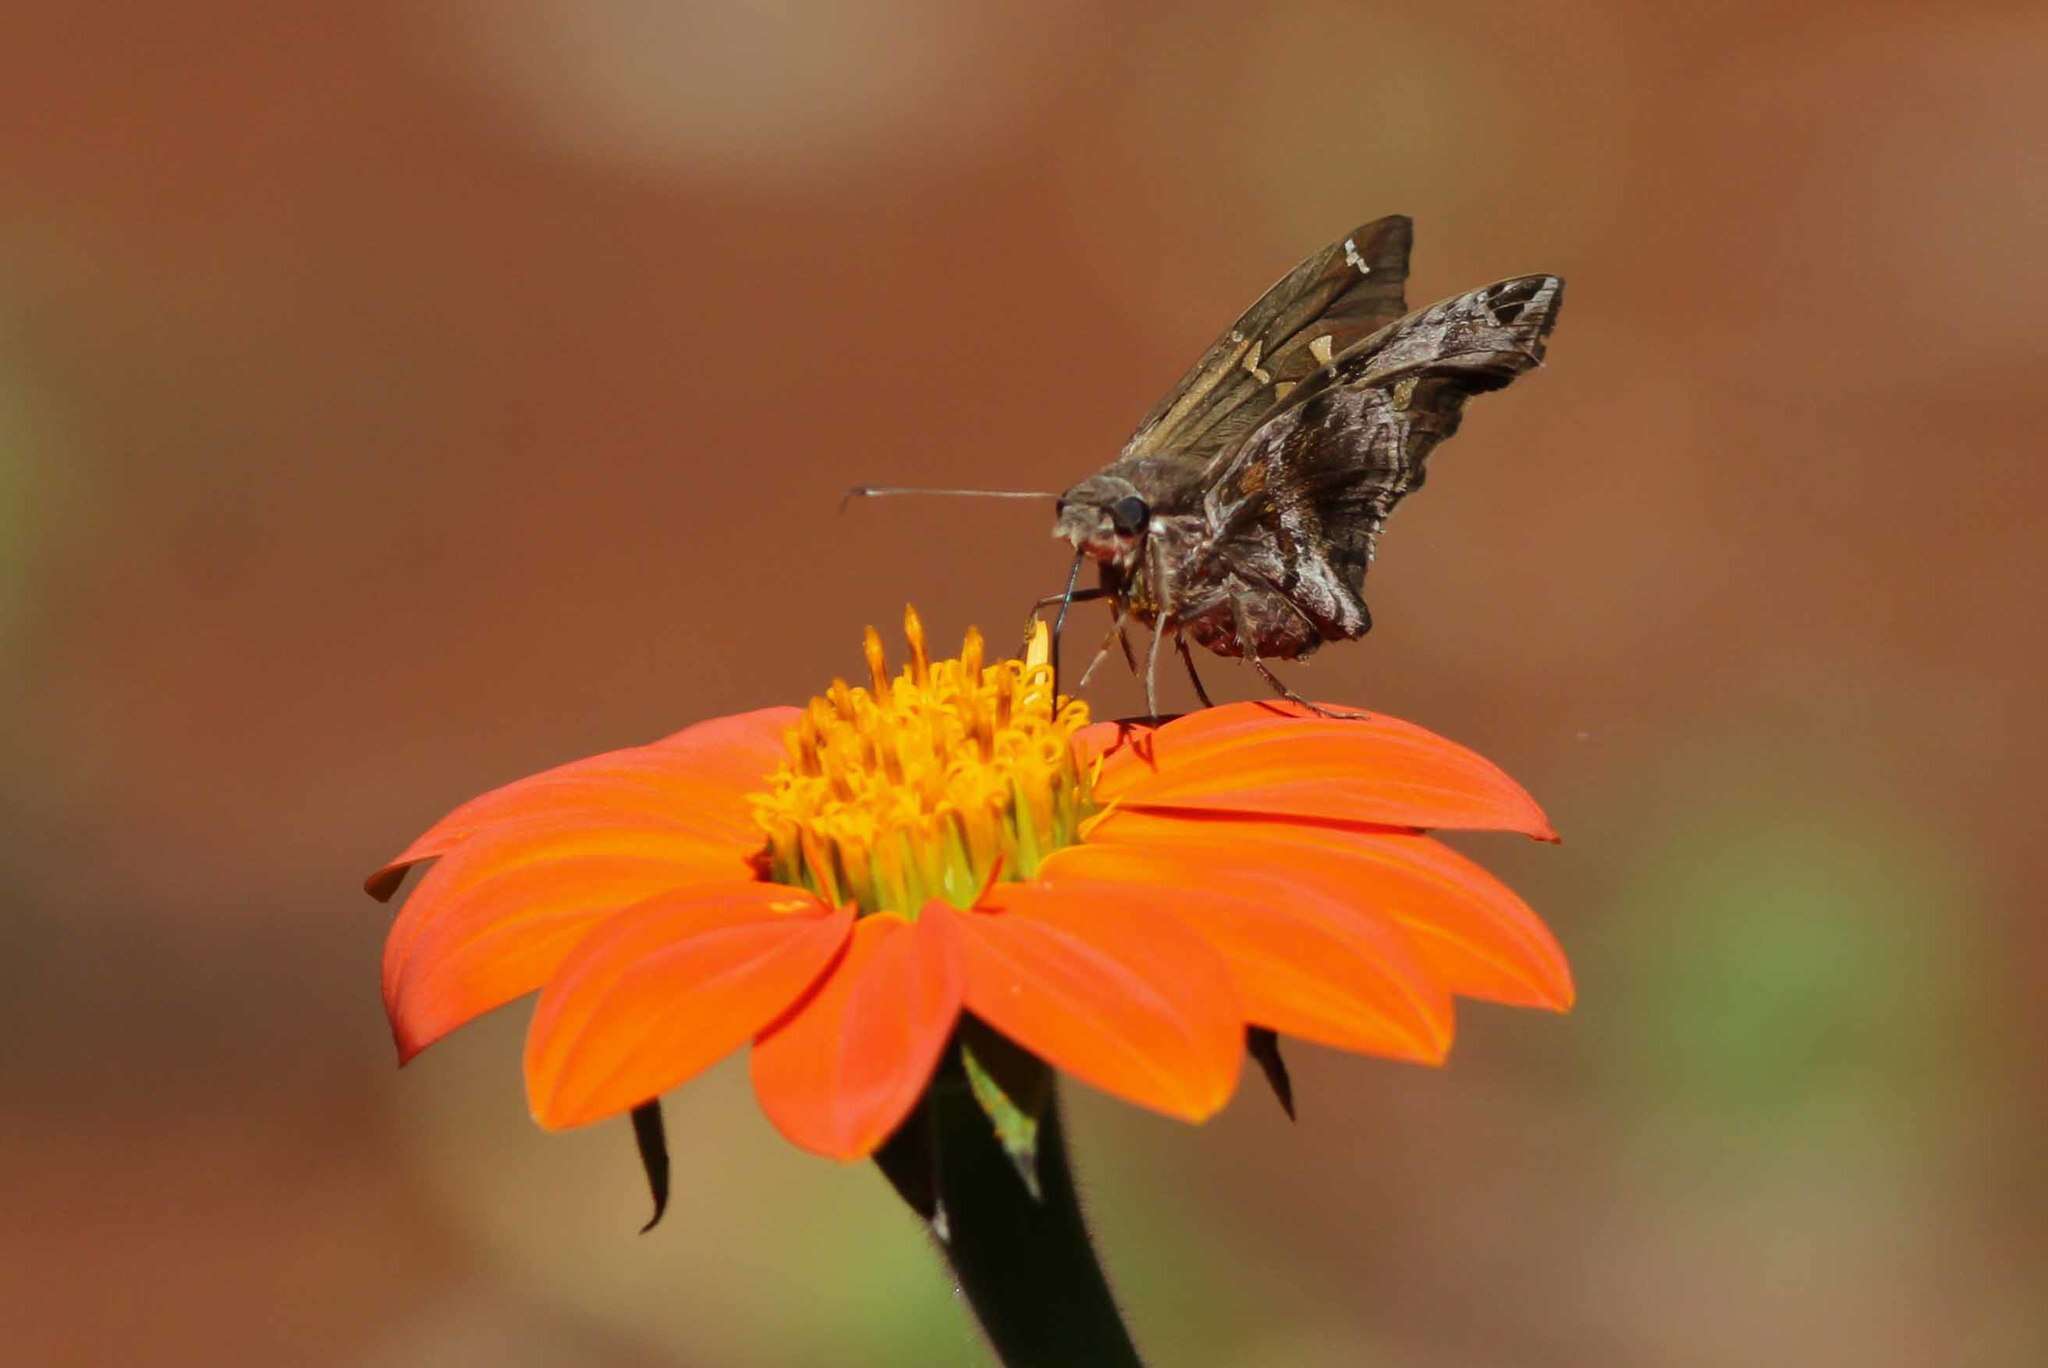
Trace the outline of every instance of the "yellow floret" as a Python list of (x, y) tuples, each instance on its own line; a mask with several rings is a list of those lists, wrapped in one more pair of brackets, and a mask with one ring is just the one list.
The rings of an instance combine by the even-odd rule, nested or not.
[(958, 659), (929, 660), (922, 623), (908, 608), (904, 620), (911, 660), (892, 680), (879, 635), (870, 627), (863, 642), (872, 687), (853, 687), (841, 679), (809, 704), (785, 738), (789, 758), (752, 801), (755, 818), (767, 834), (768, 876), (871, 911), (891, 910), (914, 916), (930, 896), (968, 907), (991, 879), (1028, 879), (1049, 852), (1074, 842), (1079, 824), (1091, 813), (1090, 774), (1077, 763), (1071, 738), (1089, 719), (1085, 703), (1055, 696), (1047, 630), (1038, 622), (1024, 658), (985, 665), (981, 633), (970, 628)]

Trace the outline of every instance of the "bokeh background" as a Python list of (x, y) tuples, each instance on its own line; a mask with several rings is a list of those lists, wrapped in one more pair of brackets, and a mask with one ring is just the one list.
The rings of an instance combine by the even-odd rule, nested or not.
[[(1141, 411), (1271, 277), (1368, 216), (1416, 215), (1415, 304), (1510, 273), (1560, 271), (1571, 291), (1546, 371), (1480, 403), (1389, 532), (1370, 586), (1376, 633), (1294, 672), (1304, 688), (1408, 715), (1493, 755), (1544, 799), (1568, 843), (1465, 842), (1532, 897), (1572, 953), (1582, 1002), (1567, 1018), (1472, 1007), (1442, 1072), (1295, 1049), (1302, 1122), (1290, 1127), (1255, 1085), (1209, 1127), (1187, 1129), (1073, 1090), (1078, 1156), (1114, 1277), (1156, 1362), (1180, 1365), (2018, 1365), (2048, 1362), (2041, 794), (2044, 252), (2048, 15), (2039, 5), (1244, 5), (662, 4), (639, 0), (257, 5), (9, 6), (0, 21), (0, 592), (6, 948), (0, 959), (0, 1319), (14, 1364), (975, 1364), (983, 1353), (917, 1228), (869, 1167), (836, 1168), (779, 1142), (730, 1065), (669, 1099), (679, 1195), (654, 1235), (625, 1126), (546, 1137), (525, 1119), (514, 1007), (394, 1071), (374, 983), (387, 911), (355, 891), (359, 875), (458, 799), (536, 768), (810, 690), (858, 664), (858, 632), (915, 600), (938, 632), (1009, 627), (1065, 568), (1039, 506), (898, 501), (836, 512), (839, 489), (862, 479), (1060, 487), (1110, 458)], [(1219, 665), (1218, 693), (1259, 690)]]

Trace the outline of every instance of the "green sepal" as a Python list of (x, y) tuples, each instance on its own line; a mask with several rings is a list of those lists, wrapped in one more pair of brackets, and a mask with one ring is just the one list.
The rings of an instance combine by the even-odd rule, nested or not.
[(1042, 1200), (1038, 1155), (1040, 1125), (1052, 1092), (1053, 1070), (1041, 1060), (972, 1017), (963, 1020), (959, 1036), (961, 1058), (971, 1094), (992, 1125), (995, 1136), (1034, 1201)]

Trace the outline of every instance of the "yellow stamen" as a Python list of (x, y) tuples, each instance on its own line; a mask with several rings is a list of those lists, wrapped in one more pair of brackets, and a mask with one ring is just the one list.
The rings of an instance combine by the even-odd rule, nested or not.
[(879, 635), (872, 626), (865, 629), (863, 648), (872, 683), (873, 692), (878, 696), (886, 692), (888, 687), (888, 675), (885, 652)]
[(835, 683), (805, 709), (786, 737), (786, 762), (751, 803), (766, 838), (764, 854), (770, 878), (858, 904), (863, 912), (890, 910), (914, 917), (929, 896), (969, 906), (991, 878), (1020, 880), (1032, 877), (1046, 854), (1074, 842), (1092, 812), (1092, 770), (1076, 763), (1071, 737), (1089, 721), (1086, 705), (1054, 694), (1047, 629), (1040, 622), (1023, 659), (984, 664), (985, 644), (979, 631), (969, 630), (958, 659), (929, 660), (921, 620), (908, 609), (904, 620), (911, 661), (891, 680), (879, 636), (870, 628), (863, 642), (873, 689)]
[(921, 619), (913, 607), (906, 605), (904, 617), (904, 632), (911, 655), (910, 674), (915, 684), (922, 689), (928, 684), (929, 663), (927, 656), (925, 635)]

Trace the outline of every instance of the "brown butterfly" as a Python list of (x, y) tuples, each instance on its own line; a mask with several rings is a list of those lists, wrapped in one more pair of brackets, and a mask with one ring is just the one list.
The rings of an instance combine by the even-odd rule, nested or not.
[[(1099, 596), (1113, 603), (1112, 641), (1121, 640), (1128, 617), (1153, 629), (1146, 673), (1148, 707), (1157, 715), (1156, 674), (1161, 645), (1170, 633), (1201, 700), (1208, 704), (1187, 640), (1223, 655), (1244, 658), (1285, 698), (1304, 701), (1273, 674), (1266, 661), (1304, 658), (1326, 641), (1360, 638), (1372, 624), (1361, 590), (1380, 533), (1395, 504), (1423, 483), (1427, 454), (1455, 433), (1468, 397), (1501, 387), (1540, 363), (1560, 306), (1564, 282), (1551, 274), (1505, 279), (1408, 314), (1404, 294), (1413, 229), (1408, 217), (1392, 216), (1370, 222), (1302, 262), (1250, 307), (1142, 421), (1115, 461), (1058, 496), (1055, 532), (1077, 550), (1066, 593), (1043, 601), (1045, 607)], [(1077, 572), (1088, 558), (1099, 563), (1100, 588), (1076, 591)], [(900, 492), (864, 486), (858, 494)]]

